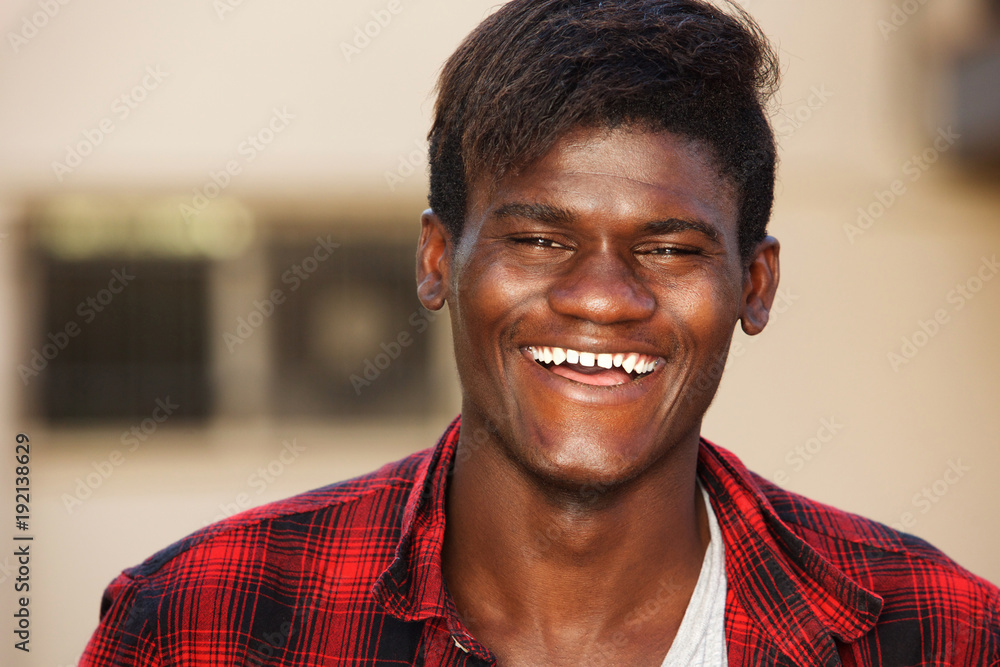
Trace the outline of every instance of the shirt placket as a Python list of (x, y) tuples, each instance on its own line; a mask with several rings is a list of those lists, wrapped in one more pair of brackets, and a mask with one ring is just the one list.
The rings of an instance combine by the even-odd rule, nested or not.
[(451, 667), (491, 667), (496, 665), (496, 658), (465, 631), (449, 631), (447, 621), (441, 617), (427, 622), (423, 636), (423, 646), (419, 652), (423, 657), (423, 664), (429, 667), (441, 665)]

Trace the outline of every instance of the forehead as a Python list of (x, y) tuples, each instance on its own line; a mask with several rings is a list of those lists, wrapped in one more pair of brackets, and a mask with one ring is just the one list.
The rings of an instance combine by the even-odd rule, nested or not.
[(480, 184), (471, 189), (469, 221), (482, 221), (502, 207), (526, 201), (551, 203), (580, 215), (597, 214), (622, 219), (638, 219), (666, 214), (704, 220), (719, 230), (721, 237), (735, 236), (738, 211), (737, 195), (730, 181), (721, 175), (712, 152), (704, 143), (667, 132), (653, 132), (627, 128), (579, 128), (564, 135), (541, 158), (489, 187)]

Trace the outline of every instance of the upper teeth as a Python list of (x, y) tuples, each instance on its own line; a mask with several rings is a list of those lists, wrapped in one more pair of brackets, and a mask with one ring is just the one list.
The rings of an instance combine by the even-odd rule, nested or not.
[(541, 346), (528, 347), (535, 360), (548, 364), (560, 365), (565, 362), (590, 367), (597, 365), (603, 368), (621, 367), (628, 373), (635, 372), (641, 374), (648, 373), (655, 369), (657, 362), (657, 358), (636, 353), (606, 353), (584, 352), (566, 348)]

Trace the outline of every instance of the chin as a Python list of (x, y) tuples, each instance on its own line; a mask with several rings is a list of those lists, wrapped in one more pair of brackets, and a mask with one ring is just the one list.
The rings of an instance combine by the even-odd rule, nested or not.
[(516, 463), (544, 486), (577, 496), (582, 500), (593, 499), (595, 493), (602, 493), (625, 486), (657, 461), (663, 453), (657, 451), (665, 440), (648, 433), (624, 433), (620, 430), (600, 425), (590, 429), (577, 428), (569, 432), (561, 429), (556, 432), (548, 428), (536, 428), (530, 432), (519, 434), (518, 444), (507, 446)]

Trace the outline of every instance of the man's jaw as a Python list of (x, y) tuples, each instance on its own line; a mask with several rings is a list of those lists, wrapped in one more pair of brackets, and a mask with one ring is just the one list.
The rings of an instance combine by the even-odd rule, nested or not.
[(654, 356), (631, 352), (587, 351), (551, 346), (534, 345), (523, 348), (537, 363), (557, 375), (589, 386), (610, 387), (619, 386), (635, 381), (652, 373), (660, 365), (661, 359)]

